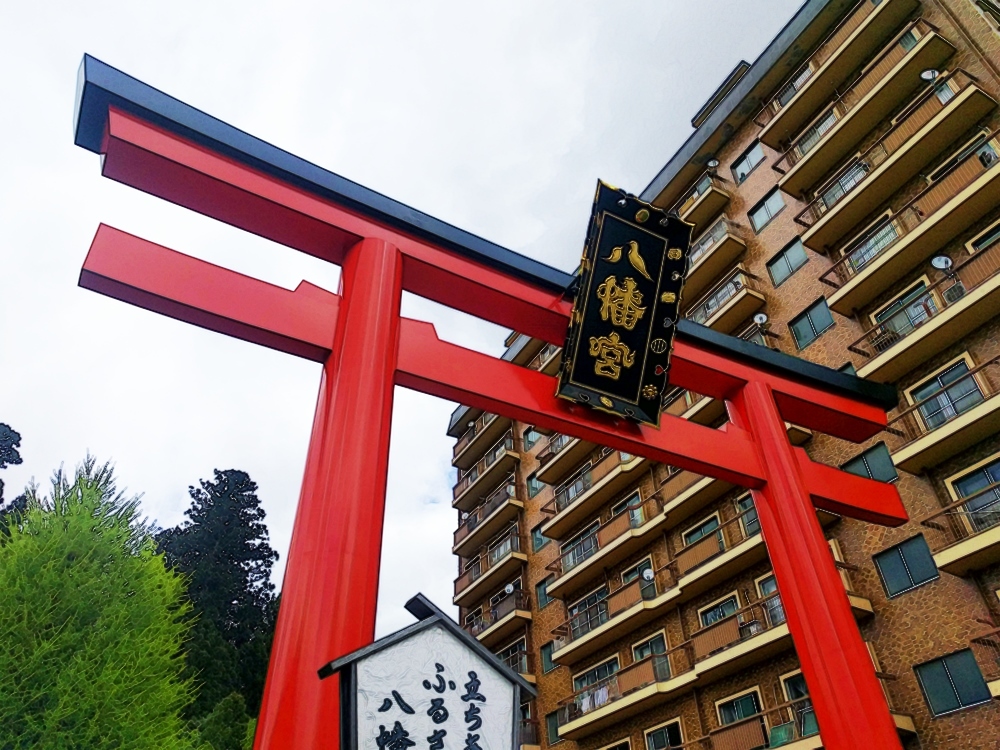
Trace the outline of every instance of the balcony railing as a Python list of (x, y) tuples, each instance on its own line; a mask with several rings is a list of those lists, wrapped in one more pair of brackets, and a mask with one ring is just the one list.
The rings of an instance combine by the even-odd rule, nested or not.
[(539, 721), (527, 719), (520, 722), (519, 727), (519, 743), (521, 746), (528, 745), (540, 745)]
[(909, 52), (914, 47), (909, 41), (915, 36), (919, 39), (937, 29), (924, 19), (917, 19), (906, 26), (897, 36), (862, 72), (857, 79), (844, 87), (844, 92), (839, 96), (818, 116), (807, 127), (793, 142), (773, 166), (776, 171), (785, 174), (822, 141), (825, 134), (860, 103)]
[(484, 604), (484, 610), (479, 617), (464, 626), (466, 631), (474, 636), (478, 636), (516, 610), (530, 611), (530, 597), (528, 593), (517, 589), (513, 594), (507, 596), (495, 604), (489, 605), (488, 609)]
[(866, 181), (866, 177), (894, 153), (963, 91), (978, 81), (963, 70), (956, 70), (926, 87), (894, 121), (894, 125), (863, 153), (851, 159), (846, 166), (825, 184), (816, 190), (817, 196), (805, 209), (796, 216), (796, 221), (806, 227), (810, 227), (817, 222), (831, 209)]
[(663, 411), (673, 416), (680, 416), (689, 410), (696, 404), (709, 397), (683, 389), (676, 389), (672, 392), (668, 392), (664, 397)]
[(713, 187), (722, 191), (726, 190), (724, 181), (714, 173), (710, 172), (705, 172), (698, 179), (690, 190), (688, 190), (676, 205), (675, 210), (682, 216), (703, 196), (710, 191)]
[(962, 498), (921, 519), (921, 525), (941, 532), (943, 543), (932, 539), (931, 544), (934, 553), (1000, 525), (1000, 481), (989, 485), (968, 496)]
[(554, 355), (560, 351), (561, 347), (551, 343), (547, 343), (526, 366), (530, 369), (540, 371), (548, 360)]
[(583, 494), (619, 466), (632, 460), (634, 455), (604, 447), (599, 450), (596, 457), (589, 462), (571, 478), (558, 487), (555, 491), (553, 500), (541, 508), (543, 512), (554, 515), (564, 510), (571, 505)]
[(579, 540), (561, 554), (554, 566), (558, 577), (565, 575), (630, 530), (641, 527), (659, 513), (662, 507), (659, 497), (651, 497), (631, 507), (604, 521), (595, 531)]
[(885, 318), (848, 347), (849, 350), (867, 359), (878, 356), (890, 349), (926, 323), (946, 311), (983, 283), (995, 277), (1000, 269), (1000, 243), (996, 243), (968, 259), (946, 276), (925, 289), (920, 295), (907, 302), (906, 306)]
[(686, 317), (697, 323), (705, 324), (731, 300), (745, 289), (759, 291), (755, 277), (742, 269), (738, 269), (714, 287), (695, 304)]
[(479, 479), (483, 473), (508, 451), (513, 451), (514, 445), (512, 432), (508, 431), (475, 465), (466, 471), (458, 469), (458, 481), (453, 489), (453, 497), (456, 499)]
[(487, 549), (472, 561), (463, 574), (455, 580), (455, 591), (456, 595), (466, 589), (511, 554), (515, 552), (520, 552), (521, 546), (518, 530), (516, 525), (492, 542)]
[(705, 536), (679, 550), (671, 563), (677, 578), (681, 577), (742, 542), (760, 533), (760, 526), (755, 507), (750, 507), (725, 522)]
[(470, 512), (454, 534), (454, 544), (458, 544), (472, 533), (480, 524), (484, 520), (505, 503), (516, 498), (516, 490), (513, 475), (509, 475), (505, 483), (495, 491), (479, 506)]
[(820, 731), (811, 699), (806, 697), (787, 702), (715, 729), (709, 732), (713, 750), (748, 750), (765, 747), (774, 748), (785, 746), (802, 739), (816, 735)]
[(532, 674), (533, 656), (529, 651), (516, 651), (503, 657), (501, 660), (505, 665), (516, 673), (525, 674)]
[(790, 77), (774, 97), (764, 107), (753, 121), (762, 128), (779, 112), (812, 77), (813, 73), (820, 68), (877, 7), (878, 3), (867, 0), (861, 0), (852, 10), (828, 35), (815, 51)]
[(734, 224), (723, 216), (691, 244), (689, 252), (689, 268), (693, 268), (700, 258), (712, 250), (727, 233), (737, 234), (737, 230)]
[(941, 175), (936, 182), (925, 189), (890, 216), (852, 242), (844, 249), (842, 258), (820, 277), (821, 281), (835, 288), (840, 288), (860, 273), (875, 259), (893, 247), (954, 197), (999, 163), (998, 154), (991, 142), (1000, 132), (995, 130), (985, 141), (989, 149), (982, 153), (972, 152)]
[(970, 370), (963, 376), (945, 385), (900, 413), (888, 422), (886, 430), (902, 438), (903, 442), (894, 448), (894, 452), (949, 423), (998, 392), (997, 383), (1000, 379), (997, 369), (1000, 364), (1000, 357), (996, 357)]
[(538, 459), (540, 463), (545, 463), (553, 458), (566, 446), (575, 439), (571, 436), (559, 433), (556, 433), (549, 437), (546, 446), (538, 453)]
[(786, 621), (785, 611), (779, 595), (775, 593), (740, 609), (732, 614), (701, 629), (693, 634), (690, 641), (695, 662), (703, 660), (721, 651), (782, 624)]
[(458, 440), (453, 448), (453, 457), (457, 457), (474, 439), (480, 433), (491, 423), (497, 418), (497, 414), (487, 413), (483, 413), (473, 424)]

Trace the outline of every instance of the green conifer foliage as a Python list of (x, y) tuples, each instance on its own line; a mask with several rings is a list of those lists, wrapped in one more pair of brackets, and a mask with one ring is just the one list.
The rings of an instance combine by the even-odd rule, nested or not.
[(138, 511), (138, 497), (128, 498), (116, 491), (112, 468), (89, 457), (72, 477), (56, 472), (49, 497), (40, 497), (33, 487), (27, 492), (27, 510), (0, 540), (0, 748), (55, 750), (192, 750), (182, 715), (192, 696), (191, 682), (183, 677), (182, 649), (189, 619), (182, 578), (167, 570)]

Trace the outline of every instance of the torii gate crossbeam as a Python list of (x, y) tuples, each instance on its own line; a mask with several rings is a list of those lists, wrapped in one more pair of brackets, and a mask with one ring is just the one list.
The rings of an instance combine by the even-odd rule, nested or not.
[(907, 519), (896, 488), (813, 462), (787, 439), (784, 420), (857, 442), (885, 427), (885, 409), (895, 404), (894, 391), (687, 324), (679, 327), (670, 383), (728, 402), (731, 422), (719, 431), (665, 415), (660, 430), (625, 423), (555, 398), (554, 378), (440, 341), (430, 324), (400, 318), (399, 303), (403, 289), (553, 343), (563, 342), (570, 306), (561, 294), (571, 277), (403, 206), (261, 142), (86, 56), (77, 106), (76, 143), (102, 155), (105, 176), (343, 266), (340, 295), (304, 283), (293, 292), (244, 277), (102, 225), (81, 271), (81, 285), (144, 308), (322, 363), (324, 369), (255, 747), (260, 750), (337, 748), (338, 695), (335, 680), (318, 681), (318, 667), (373, 640), (393, 386), (410, 387), (751, 488), (765, 539), (826, 748), (848, 750), (859, 736), (876, 748), (900, 748), (894, 725), (813, 508), (896, 526)]

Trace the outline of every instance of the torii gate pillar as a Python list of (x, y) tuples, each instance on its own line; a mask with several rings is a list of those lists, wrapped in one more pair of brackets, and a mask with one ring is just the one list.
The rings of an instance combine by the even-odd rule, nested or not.
[(331, 643), (346, 654), (373, 641), (374, 636), (394, 384), (397, 361), (402, 285), (402, 264), (399, 250), (385, 241), (365, 239), (348, 250), (341, 278), (341, 297), (332, 352), (324, 364), (304, 477), (285, 575), (285, 582), (255, 744), (257, 748), (312, 748), (337, 747), (339, 735), (338, 688), (336, 676), (318, 683), (315, 671), (331, 654)]

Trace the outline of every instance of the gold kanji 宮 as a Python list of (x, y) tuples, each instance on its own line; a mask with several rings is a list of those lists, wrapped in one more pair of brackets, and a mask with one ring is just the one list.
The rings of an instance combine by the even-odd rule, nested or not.
[(611, 275), (597, 288), (596, 295), (602, 303), (600, 313), (601, 319), (606, 321), (610, 318), (612, 324), (630, 331), (634, 329), (637, 323), (642, 317), (647, 308), (641, 306), (643, 295), (636, 288), (636, 281), (630, 277), (625, 278), (624, 286), (619, 286), (615, 276)]
[(612, 332), (609, 336), (593, 337), (589, 339), (590, 346), (589, 351), (591, 356), (597, 357), (595, 363), (594, 370), (597, 375), (615, 380), (619, 378), (622, 367), (630, 368), (634, 363), (634, 354), (627, 345), (620, 341), (619, 336), (616, 332)]

